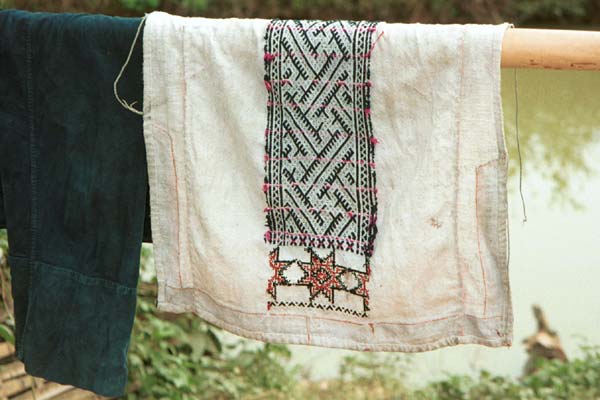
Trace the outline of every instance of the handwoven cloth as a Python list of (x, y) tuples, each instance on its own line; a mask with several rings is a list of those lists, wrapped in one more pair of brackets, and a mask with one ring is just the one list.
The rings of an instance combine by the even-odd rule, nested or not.
[[(17, 353), (29, 374), (57, 382), (77, 386), (109, 397), (122, 396), (127, 379), (127, 355), (136, 306), (136, 294), (147, 191), (147, 174), (141, 118), (125, 110), (114, 98), (113, 83), (128, 53), (140, 19), (78, 14), (57, 14), (2, 11), (0, 16), (0, 193), (8, 229), (9, 255), (15, 311)], [(142, 51), (139, 43), (134, 50), (129, 67), (119, 88), (122, 95), (131, 100), (142, 101)]]
[(161, 310), (176, 312), (191, 311), (210, 322), (239, 335), (266, 341), (379, 351), (422, 351), (460, 343), (476, 343), (492, 346), (511, 345), (512, 317), (508, 279), (506, 213), (506, 153), (503, 134), (499, 82), (501, 42), (506, 26), (414, 25), (340, 21), (307, 21), (183, 18), (157, 12), (149, 15), (144, 35), (144, 126), (150, 187), (152, 230), (159, 287), (158, 304)]

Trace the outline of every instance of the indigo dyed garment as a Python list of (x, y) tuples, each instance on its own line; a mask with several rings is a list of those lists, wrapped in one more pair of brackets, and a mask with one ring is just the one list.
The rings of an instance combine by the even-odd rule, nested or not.
[[(122, 395), (127, 379), (126, 359), (135, 312), (140, 250), (144, 226), (147, 190), (147, 175), (141, 118), (123, 108), (114, 98), (112, 85), (126, 57), (140, 20), (102, 16), (1, 11), (0, 16), (0, 174), (2, 200), (8, 233), (16, 323), (17, 351), (29, 374), (57, 382), (76, 386), (107, 396)], [(119, 87), (121, 96), (142, 102), (142, 52), (139, 42)]]

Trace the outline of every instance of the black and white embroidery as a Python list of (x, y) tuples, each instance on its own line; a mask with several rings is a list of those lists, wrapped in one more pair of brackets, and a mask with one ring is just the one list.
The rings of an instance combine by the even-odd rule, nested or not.
[(372, 254), (376, 230), (376, 214), (377, 210), (375, 176), (374, 147), (376, 141), (372, 134), (370, 115), (370, 89), (369, 62), (376, 23), (337, 21), (304, 21), (274, 20), (267, 27), (265, 49), (265, 84), (268, 91), (268, 122), (266, 130), (265, 179), (263, 189), (266, 195), (267, 232), (264, 237), (267, 243), (344, 250), (367, 256)]

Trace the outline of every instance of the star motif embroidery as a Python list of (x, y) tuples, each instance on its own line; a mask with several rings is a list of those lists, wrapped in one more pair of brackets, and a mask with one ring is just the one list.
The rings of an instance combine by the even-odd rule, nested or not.
[[(335, 264), (335, 249), (326, 257), (322, 258), (311, 248), (305, 249), (310, 257), (310, 262), (304, 262), (297, 258), (293, 258), (289, 260), (279, 260), (280, 249), (276, 248), (269, 253), (269, 265), (273, 272), (268, 281), (267, 292), (273, 300), (267, 302), (267, 311), (276, 306), (310, 307), (330, 311), (339, 311), (359, 317), (366, 317), (369, 310), (369, 292), (367, 285), (369, 281), (371, 270), (368, 258), (365, 264), (365, 273)], [(308, 298), (293, 300), (289, 299), (281, 300), (277, 298), (277, 290), (278, 286), (293, 287), (303, 286), (308, 292)], [(363, 302), (363, 309), (349, 308), (342, 304), (336, 304), (334, 294), (336, 290), (346, 292), (361, 297)], [(314, 301), (316, 297), (322, 294), (329, 302)], [(291, 269), (297, 267), (300, 271), (296, 270), (289, 276)], [(298, 278), (298, 272), (303, 276)]]
[(321, 293), (325, 295), (330, 302), (334, 303), (334, 289), (343, 289), (344, 287), (340, 280), (341, 276), (346, 269), (335, 264), (335, 259), (334, 252), (330, 253), (326, 258), (322, 259), (313, 251), (311, 251), (311, 263), (298, 262), (300, 266), (307, 274), (300, 280), (299, 284), (307, 285), (310, 291), (310, 296), (311, 300)]

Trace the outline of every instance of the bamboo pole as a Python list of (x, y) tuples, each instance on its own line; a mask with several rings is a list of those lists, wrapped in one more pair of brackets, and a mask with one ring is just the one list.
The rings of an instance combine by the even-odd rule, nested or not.
[(531, 29), (512, 28), (506, 31), (503, 42), (501, 66), (505, 68), (536, 68), (562, 70), (600, 70), (600, 32), (594, 31)]

